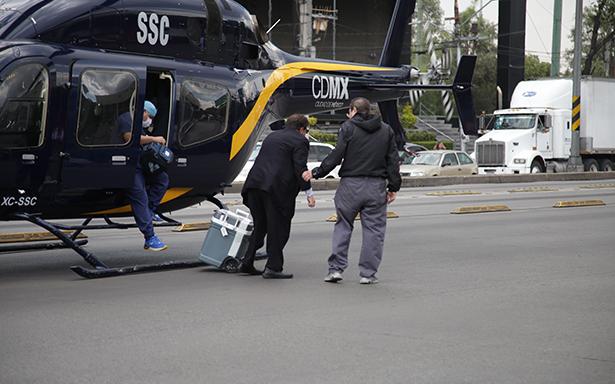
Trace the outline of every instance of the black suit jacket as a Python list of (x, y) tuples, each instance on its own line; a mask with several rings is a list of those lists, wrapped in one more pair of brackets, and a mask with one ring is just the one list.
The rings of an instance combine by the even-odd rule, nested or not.
[(309, 150), (309, 141), (295, 129), (285, 128), (285, 129), (273, 132), (267, 136), (262, 145), (259, 153), (243, 187), (242, 194), (245, 203), (246, 192), (251, 189), (263, 190), (269, 193), (275, 204), (287, 212), (294, 211), (295, 201), (299, 191), (311, 188), (311, 184), (302, 180), (302, 173), (307, 170), (307, 161)]

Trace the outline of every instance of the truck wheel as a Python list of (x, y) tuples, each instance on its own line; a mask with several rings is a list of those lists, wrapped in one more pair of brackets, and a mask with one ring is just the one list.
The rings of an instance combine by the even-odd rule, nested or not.
[(599, 171), (599, 167), (598, 163), (595, 159), (591, 158), (587, 159), (586, 158), (583, 162), (584, 164), (584, 168), (586, 172), (597, 172)]
[(539, 160), (534, 160), (531, 165), (530, 172), (531, 173), (544, 173), (545, 171), (545, 170), (542, 164)]
[(609, 159), (603, 159), (600, 163), (600, 170), (606, 172), (612, 172), (614, 168), (613, 162)]

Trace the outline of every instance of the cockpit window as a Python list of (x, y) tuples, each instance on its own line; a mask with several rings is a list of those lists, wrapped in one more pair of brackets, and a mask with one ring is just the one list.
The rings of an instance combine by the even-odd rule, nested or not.
[(43, 144), (48, 98), (48, 73), (43, 65), (32, 63), (22, 65), (11, 70), (0, 78), (0, 148), (18, 148), (37, 147)]
[(536, 115), (524, 114), (514, 114), (512, 115), (497, 115), (495, 118), (494, 129), (498, 130), (517, 129), (530, 129), (535, 127), (536, 123)]
[(136, 98), (137, 79), (131, 72), (108, 70), (85, 70), (81, 77), (79, 113), (77, 132), (77, 140), (81, 146), (117, 146), (128, 145), (122, 137), (126, 126), (129, 132), (131, 130)]
[(182, 147), (187, 147), (213, 140), (223, 134), (226, 130), (228, 120), (229, 106), (229, 95), (226, 89), (214, 84), (189, 80), (182, 83), (180, 100), (181, 118), (178, 134), (178, 141)]
[(15, 18), (18, 16), (18, 12), (14, 11), (15, 10), (4, 9), (0, 8), (0, 29), (4, 28), (7, 25)]

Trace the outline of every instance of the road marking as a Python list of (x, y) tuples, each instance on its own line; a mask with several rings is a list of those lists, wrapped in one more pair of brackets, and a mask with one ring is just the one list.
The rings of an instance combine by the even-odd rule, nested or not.
[(470, 206), (457, 208), (450, 213), (453, 214), (465, 214), (480, 213), (495, 212), (499, 212), (512, 211), (509, 207), (505, 205), (494, 205), (490, 206)]
[(553, 206), (555, 208), (578, 207), (597, 206), (605, 206), (606, 204), (601, 200), (586, 200), (582, 201), (560, 201), (556, 202)]
[[(396, 212), (392, 211), (388, 211), (387, 214), (387, 219), (390, 219), (399, 218), (399, 216)], [(337, 222), (337, 215), (335, 214), (333, 214), (326, 219), (327, 222)], [(360, 214), (359, 214), (355, 217), (355, 221), (360, 220)]]
[(200, 231), (207, 230), (210, 228), (211, 224), (210, 222), (196, 222), (194, 223), (189, 223), (183, 224), (173, 229), (173, 232), (181, 232)]
[(520, 188), (509, 190), (508, 192), (514, 193), (525, 192), (548, 192), (559, 191), (558, 189), (550, 187), (529, 187), (525, 188)]
[(431, 196), (446, 196), (465, 195), (478, 195), (482, 194), (482, 192), (472, 191), (443, 191), (441, 192), (434, 192), (426, 193), (426, 195)]
[[(48, 232), (30, 232), (28, 233), (0, 233), (0, 243), (10, 243), (29, 242), (42, 241), (59, 240), (57, 237)], [(78, 235), (79, 239), (89, 238), (84, 234), (82, 233)], [(69, 236), (74, 232), (68, 231), (61, 231)]]
[(580, 189), (602, 189), (615, 188), (615, 183), (603, 183), (601, 184), (594, 184), (579, 186)]

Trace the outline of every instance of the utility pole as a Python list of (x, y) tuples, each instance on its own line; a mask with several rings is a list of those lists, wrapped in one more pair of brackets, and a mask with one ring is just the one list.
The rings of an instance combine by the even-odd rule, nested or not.
[(552, 43), (551, 73), (551, 77), (555, 78), (559, 76), (560, 67), (561, 43), (561, 36), (562, 14), (562, 0), (554, 0), (553, 24)]
[(581, 57), (582, 49), (581, 45), (582, 31), (582, 22), (583, 0), (576, 0), (575, 35), (573, 70), (573, 85), (572, 108), (572, 135), (570, 156), (568, 161), (567, 168), (568, 172), (583, 172), (583, 164), (580, 155), (580, 139), (581, 117)]
[(299, 54), (306, 57), (315, 57), (315, 48), (312, 43), (312, 17), (313, 7), (312, 0), (297, 0), (299, 7), (299, 23), (300, 27), (299, 38)]
[(333, 0), (333, 9), (335, 13), (335, 16), (333, 20), (333, 24), (332, 51), (332, 59), (336, 61), (336, 37), (337, 39), (336, 31), (337, 11), (337, 0)]
[(454, 7), (455, 36), (457, 41), (457, 65), (460, 61), (461, 57), (461, 37), (460, 22), (459, 5), (458, 0), (455, 0)]
[(272, 27), (272, 0), (269, 0), (268, 5), (268, 29)]

